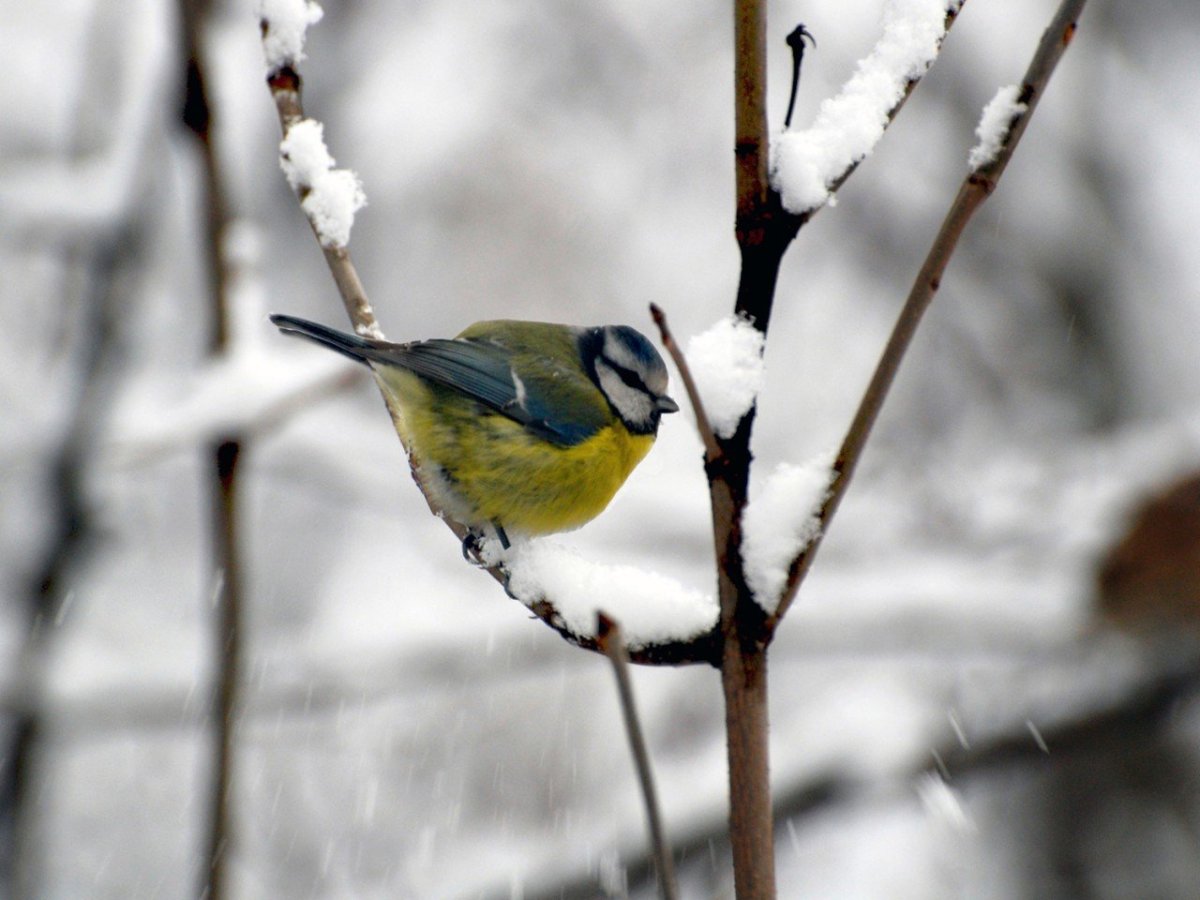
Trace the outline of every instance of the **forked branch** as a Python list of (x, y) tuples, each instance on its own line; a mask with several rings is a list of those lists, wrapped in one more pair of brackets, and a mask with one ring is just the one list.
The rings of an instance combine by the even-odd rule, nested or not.
[(880, 410), (923, 315), (939, 288), (944, 271), (971, 217), (993, 191), (1012, 156), (1059, 60), (1071, 41), (1086, 0), (1063, 0), (1042, 38), (1026, 72), (1017, 100), (1025, 109), (1015, 115), (993, 161), (968, 174), (950, 208), (905, 301), (885, 349), (838, 452), (829, 496), (818, 514), (821, 528), (816, 537), (791, 563), (786, 591), (768, 625), (774, 629), (787, 611), (821, 543), (823, 534), (844, 496)]

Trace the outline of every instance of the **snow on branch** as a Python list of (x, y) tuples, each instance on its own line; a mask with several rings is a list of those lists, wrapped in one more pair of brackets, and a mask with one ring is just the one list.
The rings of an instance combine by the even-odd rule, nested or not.
[(947, 23), (961, 5), (961, 0), (887, 0), (883, 15), (883, 34), (869, 55), (859, 62), (855, 72), (837, 95), (822, 102), (813, 125), (802, 131), (788, 131), (776, 138), (772, 160), (772, 180), (788, 212), (799, 215), (818, 208), (831, 201), (831, 191), (850, 169), (871, 153), (913, 83), (924, 74), (936, 57), (947, 28)]
[(745, 507), (742, 520), (744, 540), (741, 550), (746, 579), (758, 604), (769, 614), (774, 613), (787, 585), (791, 564), (821, 531), (820, 509), (829, 496), (833, 475), (834, 453), (821, 454), (803, 465), (781, 464), (767, 478), (760, 494)]
[(979, 142), (969, 152), (968, 164), (971, 171), (976, 172), (995, 161), (1009, 134), (1016, 118), (1027, 111), (1028, 105), (1018, 101), (1020, 90), (1019, 85), (1009, 85), (999, 89), (990, 102), (983, 108), (980, 121), (975, 132)]
[(350, 170), (334, 168), (335, 162), (323, 141), (323, 125), (314, 119), (303, 119), (290, 125), (280, 145), (280, 163), (291, 187), (299, 193), (302, 207), (323, 247), (345, 247), (348, 243), (356, 212), (366, 204), (366, 197), (357, 175)]
[(515, 544), (503, 555), (502, 564), (508, 575), (507, 591), (532, 609), (546, 597), (553, 597), (555, 625), (588, 643), (597, 637), (597, 614), (601, 611), (620, 622), (626, 648), (632, 652), (657, 645), (691, 642), (714, 630), (719, 614), (715, 598), (689, 589), (668, 577), (627, 565), (609, 565), (585, 559), (570, 548), (544, 539)]
[(262, 27), (262, 42), (265, 61), (269, 69), (274, 70), (287, 66), (294, 66), (304, 59), (303, 49), (308, 26), (318, 23), (323, 16), (323, 10), (315, 0), (260, 0), (258, 11)]
[(692, 337), (688, 342), (687, 359), (712, 429), (720, 438), (731, 438), (742, 419), (754, 403), (764, 383), (764, 366), (763, 355), (765, 336), (745, 317), (734, 315), (720, 320), (706, 331)]

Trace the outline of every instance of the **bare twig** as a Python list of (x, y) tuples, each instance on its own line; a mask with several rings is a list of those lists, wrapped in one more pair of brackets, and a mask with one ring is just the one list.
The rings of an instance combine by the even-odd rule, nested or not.
[[(235, 727), (240, 707), (243, 630), (242, 573), (237, 508), (237, 462), (244, 445), (244, 436), (234, 434), (217, 441), (211, 448), (213, 468), (212, 552), (217, 584), (213, 597), (216, 677), (212, 741), (212, 763), (206, 834), (205, 862), (199, 894), (211, 900), (219, 900), (228, 895), (228, 862), (235, 835), (234, 793), (236, 748)], [(220, 164), (213, 135), (214, 116), (207, 89), (208, 67), (205, 44), (210, 0), (180, 0), (188, 67), (183, 122), (197, 137), (203, 154), (206, 215), (203, 243), (208, 265), (211, 320), (210, 355), (218, 356), (228, 351), (233, 342), (232, 277), (223, 238), (232, 218), (223, 169)]]
[(815, 38), (802, 23), (796, 26), (787, 38), (787, 43), (792, 50), (793, 58), (792, 81), (787, 109), (784, 121), (785, 130), (790, 127), (799, 87), (806, 37), (816, 49), (817, 44)]
[(960, 188), (909, 293), (881, 358), (845, 437), (834, 466), (834, 476), (829, 495), (818, 514), (821, 527), (816, 536), (791, 564), (785, 592), (769, 624), (773, 630), (789, 608), (820, 544), (829, 523), (845, 493), (876, 419), (922, 316), (939, 288), (944, 271), (969, 220), (992, 192), (1013, 153), (1056, 66), (1074, 35), (1077, 20), (1087, 0), (1063, 0), (1042, 38), (1025, 75), (1019, 99), (1027, 107), (1014, 120), (996, 158), (990, 164), (967, 176)]
[(209, 812), (203, 896), (211, 900), (219, 900), (228, 895), (228, 864), (236, 833), (234, 794), (236, 767), (236, 727), (242, 707), (241, 678), (243, 654), (243, 586), (238, 518), (238, 489), (237, 464), (243, 448), (240, 440), (224, 440), (213, 448), (214, 473), (213, 552), (217, 582), (214, 592), (216, 621), (214, 630), (217, 679), (212, 719), (214, 726), (212, 779), (209, 797)]
[(679, 896), (673, 860), (662, 822), (651, 765), (634, 699), (629, 669), (629, 662), (619, 624), (602, 612), (598, 614), (597, 631), (599, 647), (609, 658), (613, 665), (623, 717), (643, 796), (646, 811), (650, 841), (658, 875), (661, 894), (664, 900), (675, 900)]
[(653, 319), (659, 329), (662, 342), (677, 368), (696, 418), (696, 425), (705, 450), (706, 462), (712, 463), (720, 456), (721, 450), (708, 418), (689, 366), (668, 325), (664, 311), (652, 302), (650, 310)]
[(16, 674), (11, 743), (6, 752), (0, 782), (0, 824), (5, 832), (5, 846), (0, 850), (3, 872), (0, 892), (16, 897), (36, 897), (43, 864), (39, 831), (42, 808), (36, 784), (46, 774), (41, 771), (42, 739), (47, 723), (44, 693), (47, 660), (70, 593), (72, 576), (92, 546), (94, 523), (85, 483), (97, 439), (96, 434), (110, 384), (104, 373), (116, 343), (116, 310), (120, 301), (119, 279), (123, 262), (139, 242), (132, 217), (100, 240), (86, 276), (86, 295), (79, 304), (82, 314), (75, 324), (81, 337), (68, 421), (60, 443), (54, 448), (47, 465), (47, 512), (52, 521), (50, 533), (28, 583), (28, 606), (22, 611), (24, 631)]
[[(382, 338), (383, 333), (378, 324), (364, 287), (350, 256), (348, 248), (322, 246), (323, 254), (347, 313), (357, 333)], [(301, 96), (301, 78), (293, 66), (285, 65), (269, 73), (266, 80), (275, 104), (282, 134), (286, 137), (290, 128), (304, 118)], [(310, 220), (315, 235), (317, 230)]]
[(738, 223), (755, 216), (767, 201), (770, 188), (768, 177), (768, 153), (766, 97), (766, 4), (760, 0), (739, 0), (734, 4), (735, 154), (736, 164), (735, 171)]

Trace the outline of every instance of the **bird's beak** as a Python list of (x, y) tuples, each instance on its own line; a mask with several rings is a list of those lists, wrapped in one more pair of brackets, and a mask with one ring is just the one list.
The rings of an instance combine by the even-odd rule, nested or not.
[(673, 399), (668, 396), (663, 395), (655, 398), (656, 409), (661, 413), (671, 413), (679, 411), (679, 406)]

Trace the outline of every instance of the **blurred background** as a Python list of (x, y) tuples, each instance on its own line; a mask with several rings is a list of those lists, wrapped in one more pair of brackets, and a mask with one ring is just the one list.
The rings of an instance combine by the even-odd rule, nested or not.
[[(237, 432), (245, 662), (230, 795), (235, 828), (226, 850), (233, 897), (650, 897), (641, 807), (606, 660), (568, 646), (462, 559), (456, 539), (426, 511), (375, 389), (317, 351), (277, 337), (264, 315), (278, 310), (344, 326), (341, 303), (277, 162), (278, 133), (251, 0), (215, 0), (204, 34), (217, 165), (227, 182), (235, 273), (234, 350), (215, 363), (202, 145), (182, 122), (187, 57), (179, 8), (165, 0), (0, 0), (0, 636), (5, 708), (4, 860), (43, 898), (195, 897), (203, 881), (213, 765), (212, 694), (217, 665), (213, 442)], [(1200, 466), (1200, 145), (1195, 3), (1149, 0), (1138, 4), (1093, 2), (998, 191), (971, 224), (888, 402), (861, 470), (772, 652), (772, 762), (781, 898), (1191, 898), (1200, 890), (1197, 706), (1187, 636), (1197, 617), (1197, 489), (1167, 489)], [(648, 302), (663, 306), (681, 343), (732, 310), (738, 262), (733, 235), (731, 12), (727, 3), (612, 0), (588, 4), (331, 1), (308, 39), (304, 98), (339, 164), (359, 172), (369, 197), (350, 246), (383, 328), (393, 340), (448, 335), (489, 316), (650, 326)], [(781, 273), (754, 444), (759, 472), (836, 448), (905, 293), (962, 177), (979, 111), (1000, 85), (1018, 82), (1052, 10), (1039, 0), (967, 3), (939, 59), (875, 153), (800, 235)], [(685, 897), (729, 898), (723, 717), (717, 673), (695, 667), (634, 672), (670, 833), (680, 846)], [(714, 575), (701, 449), (686, 414), (668, 421), (653, 451), (601, 519), (561, 539), (592, 558), (643, 566), (712, 592)], [(794, 123), (801, 128), (878, 38), (881, 0), (771, 4), (771, 121), (781, 128), (791, 62), (783, 37), (803, 21), (820, 44), (808, 53)], [(1168, 511), (1146, 513), (1107, 563), (1147, 496)]]

